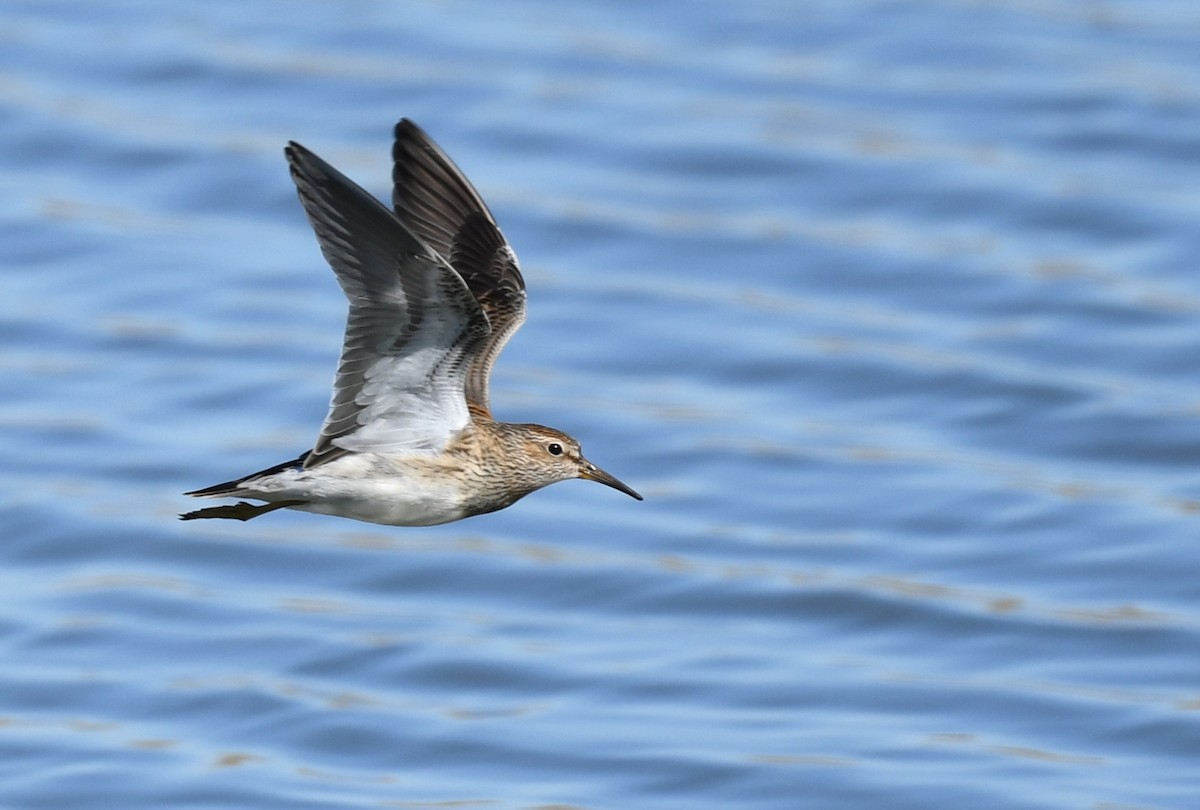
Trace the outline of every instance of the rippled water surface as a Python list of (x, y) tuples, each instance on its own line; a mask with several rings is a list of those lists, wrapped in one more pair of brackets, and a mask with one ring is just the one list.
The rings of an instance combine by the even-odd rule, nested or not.
[[(1136, 810), (1200, 807), (1200, 5), (1179, 1), (491, 3), (442, 0), (410, 3), (0, 3), (0, 527), (0, 806), (18, 808), (1062, 808)], [(288, 138), (303, 142), (381, 196), (388, 194), (390, 125), (401, 115), (420, 121), (476, 182), (523, 259), (531, 317), (501, 359), (492, 388), (499, 417), (554, 425), (579, 435), (589, 456), (648, 496), (644, 504), (584, 481), (555, 485), (502, 512), (432, 529), (388, 528), (284, 511), (250, 522), (178, 523), (183, 492), (291, 458), (315, 440), (340, 344), (345, 305), (298, 205), (280, 150)]]

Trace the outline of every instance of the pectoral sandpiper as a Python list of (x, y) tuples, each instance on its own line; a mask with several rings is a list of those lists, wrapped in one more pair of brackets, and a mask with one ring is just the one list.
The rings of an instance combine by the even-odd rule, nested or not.
[(489, 406), (488, 380), (496, 357), (525, 318), (526, 294), (517, 259), (479, 194), (446, 154), (413, 122), (402, 119), (395, 128), (392, 210), (307, 149), (292, 141), (285, 150), (293, 179), (324, 255), (349, 300), (349, 316), (329, 412), (312, 449), (295, 459), (244, 477), (187, 493), (194, 496), (246, 498), (264, 502), (214, 506), (182, 514), (181, 519), (220, 518), (247, 520), (283, 507), (389, 525), (416, 526), (440, 524), (501, 509), (542, 487), (575, 477), (600, 482), (640, 500), (642, 496), (583, 457), (576, 439), (551, 427), (494, 421)]

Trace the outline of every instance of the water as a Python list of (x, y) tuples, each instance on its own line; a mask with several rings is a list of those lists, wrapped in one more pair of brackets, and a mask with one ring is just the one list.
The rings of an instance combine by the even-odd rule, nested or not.
[[(1200, 228), (1200, 10), (1188, 2), (856, 2), (439, 3), (8, 4), (0, 5), (0, 416), (5, 448), (0, 465), (0, 807), (487, 808), (1192, 808), (1200, 806), (1200, 387), (1197, 383)], [(555, 425), (580, 436), (588, 455), (648, 497), (640, 504), (593, 483), (559, 484), (499, 513), (436, 529), (392, 529), (282, 512), (248, 523), (178, 523), (183, 491), (266, 466), (310, 447), (326, 404), (345, 311), (288, 181), (280, 148), (294, 138), (386, 196), (390, 125), (405, 114), (431, 131), (481, 189), (524, 261), (531, 318), (501, 358), (492, 393), (500, 417)]]

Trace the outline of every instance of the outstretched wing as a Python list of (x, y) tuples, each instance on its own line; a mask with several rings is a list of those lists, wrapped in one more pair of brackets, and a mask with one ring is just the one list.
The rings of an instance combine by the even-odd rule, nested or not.
[(292, 141), (285, 150), (299, 195), (322, 249), (350, 303), (344, 343), (328, 415), (304, 467), (312, 468), (346, 452), (437, 452), (471, 420), (463, 392), (470, 362), (491, 334), (487, 318), (461, 276), (386, 207), (315, 154)]
[(393, 152), (393, 205), (396, 215), (459, 273), (487, 316), (492, 328), (491, 335), (471, 361), (466, 380), (465, 395), (470, 404), (490, 415), (488, 382), (495, 359), (525, 318), (526, 294), (516, 255), (506, 241), (482, 198), (448, 156), (414, 123), (405, 118), (396, 125)]

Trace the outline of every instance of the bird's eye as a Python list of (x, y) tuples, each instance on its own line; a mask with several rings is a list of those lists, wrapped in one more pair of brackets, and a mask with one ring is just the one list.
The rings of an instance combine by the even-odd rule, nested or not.
[(562, 455), (563, 451), (562, 445), (555, 442), (553, 442), (547, 445), (547, 450), (551, 455), (556, 456)]

